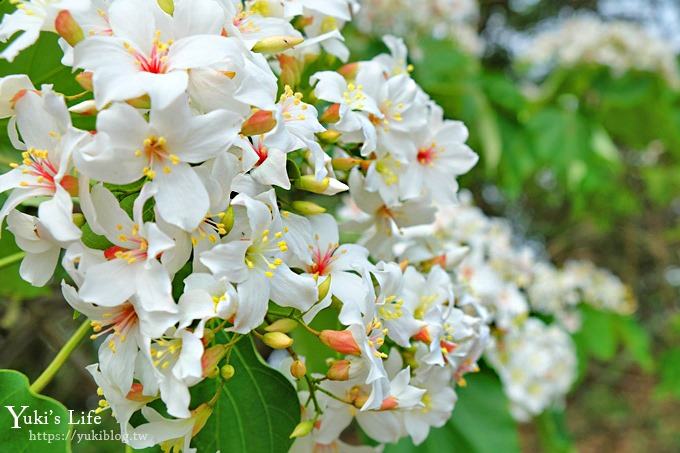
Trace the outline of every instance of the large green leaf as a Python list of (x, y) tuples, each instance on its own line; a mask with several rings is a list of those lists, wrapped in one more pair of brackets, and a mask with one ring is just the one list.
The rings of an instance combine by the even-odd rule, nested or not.
[[(0, 370), (0, 425), (0, 445), (4, 451), (36, 453), (49, 452), (65, 452), (70, 451), (68, 414), (66, 408), (60, 403), (50, 398), (33, 393), (29, 388), (29, 382), (26, 376), (14, 370)], [(19, 428), (14, 428), (15, 420), (8, 407), (9, 405), (17, 416), (25, 408), (18, 421)], [(24, 416), (31, 417), (31, 423), (24, 420)], [(39, 415), (41, 419), (35, 419), (35, 414)]]
[(217, 451), (233, 453), (245, 452), (270, 453), (287, 452), (292, 442), (289, 436), (300, 420), (300, 408), (296, 392), (291, 384), (282, 374), (266, 365), (256, 351), (251, 338), (245, 338), (238, 342), (231, 355), (230, 363), (234, 366), (236, 373), (229, 381), (223, 382), (219, 379), (207, 380), (195, 387), (193, 396), (195, 401), (207, 401), (215, 395), (218, 386), (222, 384), (222, 390), (213, 412), (205, 426), (194, 440), (194, 445), (201, 453), (211, 453)]
[(483, 372), (469, 377), (467, 387), (458, 389), (459, 398), (451, 419), (445, 427), (431, 430), (426, 442), (416, 447), (408, 438), (395, 445), (391, 445), (386, 448), (386, 453), (408, 453), (412, 452), (427, 453), (459, 452), (464, 453), (511, 453), (520, 451), (518, 434), (516, 424), (507, 409), (507, 401), (500, 382), (496, 376), (490, 372)]

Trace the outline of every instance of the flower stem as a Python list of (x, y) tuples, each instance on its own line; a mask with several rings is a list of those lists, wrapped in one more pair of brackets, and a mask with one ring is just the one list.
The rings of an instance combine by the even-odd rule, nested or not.
[(53, 360), (48, 366), (34, 382), (30, 387), (31, 390), (36, 393), (40, 393), (44, 388), (53, 378), (82, 340), (86, 337), (90, 330), (90, 321), (86, 319), (61, 349)]
[(26, 253), (22, 252), (17, 252), (17, 253), (1, 258), (0, 259), (0, 269), (4, 268), (5, 267), (10, 266), (23, 259)]

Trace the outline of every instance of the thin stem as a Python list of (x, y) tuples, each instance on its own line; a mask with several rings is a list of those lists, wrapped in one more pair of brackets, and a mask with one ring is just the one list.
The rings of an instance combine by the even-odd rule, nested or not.
[(89, 320), (85, 320), (81, 325), (61, 349), (53, 360), (37, 379), (34, 382), (30, 387), (31, 390), (36, 393), (40, 393), (44, 388), (53, 378), (82, 340), (86, 337), (90, 330), (91, 325)]
[(24, 258), (25, 254), (25, 252), (17, 252), (17, 253), (1, 258), (0, 259), (0, 269), (4, 268), (5, 267), (10, 266), (20, 261)]
[(303, 327), (309, 332), (314, 335), (318, 337), (320, 334), (321, 333), (317, 331), (306, 324), (301, 318), (297, 317), (293, 318)]
[(317, 385), (316, 384), (315, 389), (320, 391), (325, 394), (338, 401), (349, 405), (353, 405), (354, 404), (349, 401), (345, 400), (337, 396), (321, 387)]

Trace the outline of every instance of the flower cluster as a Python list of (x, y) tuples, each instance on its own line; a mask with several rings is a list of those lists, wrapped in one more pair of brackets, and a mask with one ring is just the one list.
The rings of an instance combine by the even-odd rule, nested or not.
[(520, 58), (535, 65), (561, 65), (570, 67), (580, 63), (593, 63), (610, 67), (618, 75), (630, 70), (650, 71), (659, 73), (673, 86), (680, 84), (680, 75), (678, 71), (674, 49), (661, 39), (652, 35), (640, 26), (632, 23), (621, 21), (605, 21), (592, 15), (583, 15), (567, 19), (557, 27), (537, 34), (526, 47), (526, 51), (521, 52)]
[[(3, 18), (0, 35), (4, 40), (20, 31), (1, 56), (10, 59), (37, 39), (40, 31), (59, 32), (64, 64), (72, 67), (85, 92), (65, 97), (48, 84), (35, 88), (25, 74), (0, 78), (0, 114), (9, 119), (8, 134), (23, 159), (0, 177), (0, 191), (9, 195), (0, 212), (26, 256), (21, 266), (21, 277), (35, 285), (46, 285), (60, 262), (69, 277), (61, 283), (64, 298), (76, 311), (88, 317), (99, 345), (99, 362), (88, 367), (99, 387), (100, 411), (110, 409), (135, 449), (163, 443), (165, 450), (187, 448), (211, 415), (214, 400), (196, 401), (189, 389), (207, 379), (228, 380), (237, 370), (229, 362), (231, 348), (246, 334), (279, 351), (270, 357), (299, 387), (305, 420), (296, 431), (300, 448), (338, 446), (340, 433), (354, 420), (378, 442), (393, 442), (408, 434), (420, 444), (432, 426), (443, 426), (457, 401), (452, 385), (464, 382), (487, 345), (486, 309), (450, 274), (462, 251), (411, 246), (407, 259), (398, 260), (396, 248), (407, 239), (403, 229), (432, 223), (439, 208), (454, 205), (458, 177), (476, 165), (477, 155), (465, 145), (467, 130), (462, 123), (443, 119), (443, 112), (409, 76), (406, 47), (400, 39), (385, 37), (391, 53), (340, 67), (317, 55), (324, 52), (343, 62), (348, 56), (339, 31), (358, 9), (353, 0), (222, 1), (212, 0), (90, 0), (45, 2), (17, 1), (18, 11)], [(325, 376), (310, 375), (287, 333), (297, 325), (312, 333), (333, 352)], [(317, 330), (308, 325), (324, 310), (333, 310), (341, 328)], [(333, 207), (342, 192), (349, 192), (343, 213), (351, 217), (341, 225), (320, 204)], [(358, 245), (341, 241), (353, 229), (361, 235)], [(85, 117), (94, 117), (94, 131), (76, 127)]]
[[(518, 240), (507, 220), (488, 217), (478, 208), (473, 205), (469, 193), (464, 192), (459, 195), (460, 203), (440, 207), (433, 225), (406, 229), (403, 242), (396, 248), (402, 250), (401, 259), (429, 256), (435, 263), (448, 263), (456, 276), (456, 280), (484, 309), (493, 334), (486, 351), (486, 357), (499, 374), (512, 405), (513, 413), (518, 419), (524, 421), (563, 399), (576, 377), (576, 353), (569, 334), (580, 329), (578, 305), (584, 303), (599, 309), (628, 314), (635, 308), (635, 302), (628, 287), (607, 270), (599, 269), (590, 262), (572, 261), (559, 269), (541, 257), (535, 248)], [(532, 312), (553, 317), (554, 321), (550, 326), (531, 314)], [(445, 251), (446, 255), (438, 260), (434, 255), (434, 250)]]
[(363, 0), (362, 5), (362, 14), (356, 19), (356, 24), (363, 33), (374, 35), (379, 35), (385, 33), (393, 33), (406, 38), (416, 46), (418, 36), (430, 35), (438, 39), (452, 39), (468, 53), (478, 55), (484, 50), (484, 43), (477, 31), (477, 26), (479, 18), (479, 6), (477, 0), (425, 0), (418, 2), (418, 7), (414, 8), (412, 2), (405, 0)]

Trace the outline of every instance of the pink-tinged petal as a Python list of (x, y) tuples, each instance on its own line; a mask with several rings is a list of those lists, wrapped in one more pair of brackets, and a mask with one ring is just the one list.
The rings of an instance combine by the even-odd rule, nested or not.
[(38, 216), (42, 224), (52, 237), (58, 241), (63, 242), (71, 242), (79, 239), (81, 235), (81, 230), (73, 223), (72, 216), (73, 204), (69, 193), (62, 186), (58, 186), (53, 198), (43, 202), (39, 205), (38, 212)]
[(40, 287), (43, 286), (49, 281), (53, 274), (57, 264), (60, 252), (60, 248), (56, 246), (46, 251), (38, 254), (29, 253), (25, 257), (20, 266), (20, 277), (34, 286)]
[(271, 284), (268, 278), (261, 272), (253, 271), (245, 281), (239, 284), (237, 289), (239, 300), (239, 304), (232, 330), (236, 332), (244, 334), (249, 332), (254, 329), (263, 322), (267, 311)]
[(271, 284), (271, 299), (280, 306), (296, 308), (304, 312), (313, 306), (319, 298), (315, 281), (309, 275), (298, 275), (292, 271), (285, 264), (278, 267), (274, 273)]
[(261, 164), (249, 172), (256, 181), (264, 185), (275, 185), (283, 188), (287, 190), (291, 188), (290, 180), (288, 176), (286, 167), (287, 159), (286, 154), (276, 149), (269, 149), (267, 158)]
[(135, 265), (128, 264), (126, 260), (115, 259), (91, 267), (86, 272), (84, 281), (79, 293), (81, 298), (87, 302), (94, 303), (101, 306), (113, 307), (121, 304), (131, 297), (135, 292), (135, 279), (143, 266), (141, 264)]
[(197, 228), (209, 210), (209, 196), (202, 182), (195, 172), (188, 164), (182, 163), (176, 165), (169, 165), (167, 174), (163, 171), (158, 172), (154, 183), (159, 188), (155, 196), (157, 209), (162, 218), (169, 223), (190, 232)]
[(170, 313), (176, 313), (178, 309), (172, 297), (172, 290), (170, 277), (167, 272), (159, 262), (155, 261), (151, 261), (142, 266), (129, 266), (132, 267), (137, 267), (136, 275), (127, 283), (132, 286), (134, 281), (136, 286), (136, 293), (140, 304), (143, 309), (147, 311), (162, 311)]
[(252, 245), (252, 241), (240, 241), (236, 240), (225, 244), (221, 244), (206, 252), (202, 253), (200, 260), (213, 274), (219, 277), (225, 277), (232, 282), (242, 282), (248, 278), (248, 268), (245, 263), (245, 255), (248, 248)]
[(14, 110), (12, 100), (19, 91), (24, 90), (30, 90), (34, 89), (33, 85), (27, 75), (23, 74), (13, 74), (0, 78), (0, 118), (6, 118), (14, 115)]

